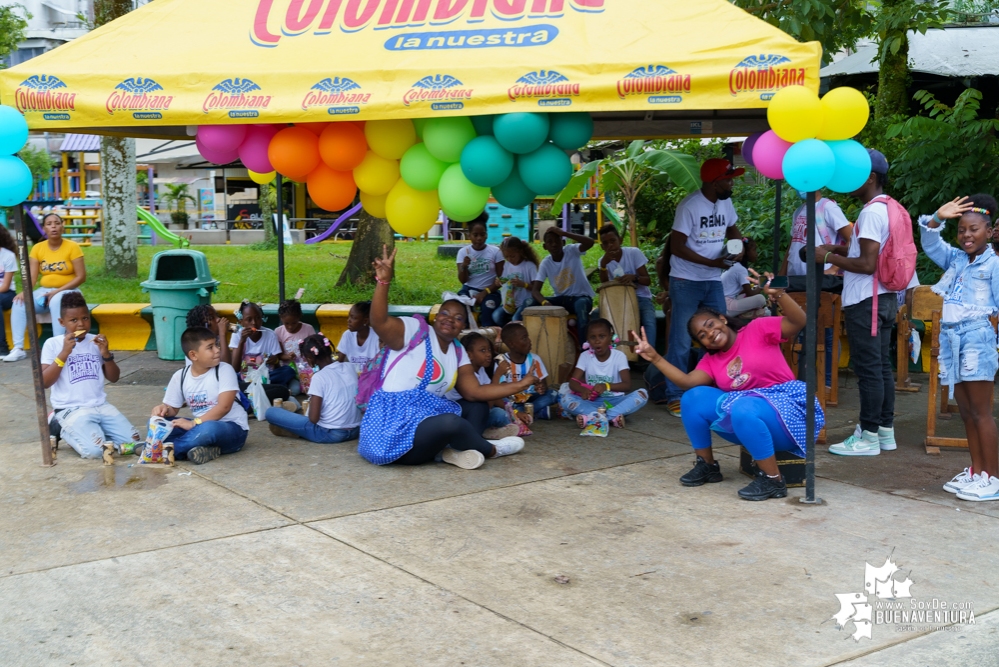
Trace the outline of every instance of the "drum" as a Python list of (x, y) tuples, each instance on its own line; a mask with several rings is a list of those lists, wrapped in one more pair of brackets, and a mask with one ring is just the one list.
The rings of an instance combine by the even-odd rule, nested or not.
[[(609, 282), (601, 285), (599, 289), (600, 304), (599, 309), (600, 317), (609, 320), (620, 340), (625, 341), (629, 340), (629, 331), (640, 331), (640, 316), (636, 292), (632, 286)], [(624, 353), (629, 361), (635, 361), (638, 357), (633, 346), (622, 345), (618, 348)]]
[(567, 329), (568, 313), (564, 308), (556, 306), (538, 306), (526, 308), (523, 312), (523, 322), (531, 339), (533, 353), (539, 356), (549, 373), (549, 385), (553, 387), (561, 372), (563, 364), (576, 362), (571, 358), (567, 358), (570, 337)]

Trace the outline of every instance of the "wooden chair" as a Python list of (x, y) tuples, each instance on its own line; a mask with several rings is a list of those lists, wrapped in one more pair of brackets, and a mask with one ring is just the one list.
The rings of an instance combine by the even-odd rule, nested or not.
[(932, 338), (933, 324), (932, 326), (933, 312), (942, 310), (942, 297), (934, 293), (930, 286), (920, 286), (915, 288), (907, 295), (906, 302), (900, 307), (896, 318), (897, 336), (896, 392), (919, 392), (921, 384), (910, 382), (909, 377), (908, 339), (913, 329), (912, 322), (917, 320), (928, 323), (922, 340), (929, 342)]

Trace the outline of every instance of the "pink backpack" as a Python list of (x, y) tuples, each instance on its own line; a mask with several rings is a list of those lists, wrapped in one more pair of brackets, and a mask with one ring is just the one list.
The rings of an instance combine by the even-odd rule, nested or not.
[(896, 292), (906, 290), (916, 270), (917, 249), (914, 242), (911, 217), (907, 211), (899, 202), (887, 195), (881, 194), (866, 204), (865, 208), (875, 203), (887, 204), (889, 227), (888, 237), (879, 255), (876, 270), (873, 276), (872, 326), (871, 336), (877, 336), (878, 282), (890, 291)]

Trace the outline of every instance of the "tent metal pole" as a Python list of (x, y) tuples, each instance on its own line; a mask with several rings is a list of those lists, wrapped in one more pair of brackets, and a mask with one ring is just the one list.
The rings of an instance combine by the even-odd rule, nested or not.
[(815, 407), (815, 399), (817, 388), (816, 352), (818, 335), (817, 326), (820, 297), (819, 282), (819, 269), (815, 262), (816, 254), (816, 192), (808, 192), (806, 204), (807, 217), (806, 258), (807, 271), (806, 282), (806, 321), (804, 355), (806, 386), (806, 460), (805, 464), (806, 478), (806, 493), (801, 502), (809, 504), (821, 504), (822, 500), (815, 497), (815, 426), (816, 422)]
[(781, 221), (782, 185), (782, 181), (778, 180), (775, 185), (775, 226), (773, 236), (773, 249), (772, 272), (777, 276), (780, 266), (780, 252), (782, 232)]
[(277, 190), (276, 194), (277, 214), (276, 221), (278, 272), (278, 281), (279, 303), (284, 302), (285, 298), (285, 254), (283, 233), (284, 229), (283, 222), (283, 178), (279, 172), (276, 178)]

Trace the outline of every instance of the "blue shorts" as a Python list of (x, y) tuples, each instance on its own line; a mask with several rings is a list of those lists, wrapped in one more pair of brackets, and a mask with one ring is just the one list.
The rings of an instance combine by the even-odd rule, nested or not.
[(948, 386), (961, 382), (984, 381), (994, 382), (996, 374), (999, 369), (999, 357), (996, 334), (988, 320), (973, 320), (959, 323), (946, 323), (941, 325), (939, 361), (941, 383)]

